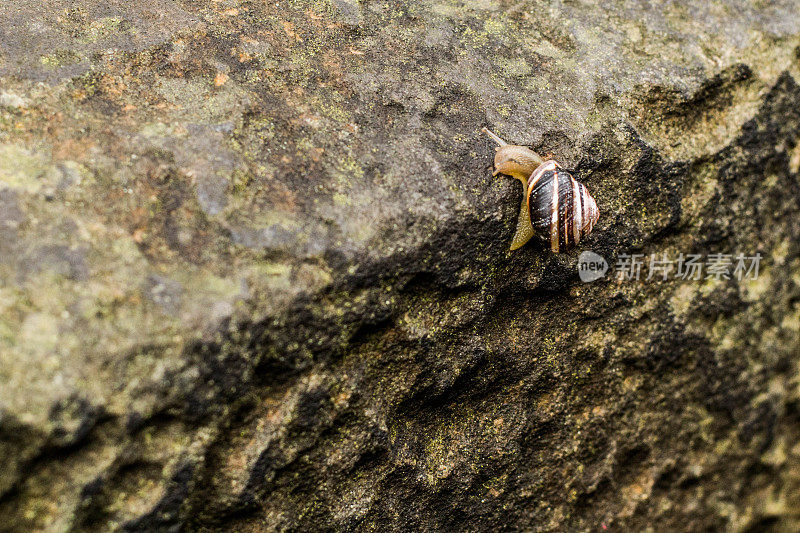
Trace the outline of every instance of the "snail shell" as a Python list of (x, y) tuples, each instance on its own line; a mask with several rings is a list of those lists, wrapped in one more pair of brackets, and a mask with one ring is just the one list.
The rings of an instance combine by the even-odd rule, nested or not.
[(530, 218), (534, 232), (543, 235), (549, 235), (552, 252), (558, 252), (580, 242), (580, 238), (590, 233), (599, 216), (595, 201), (587, 191), (585, 186), (579, 182), (568, 172), (562, 168), (552, 159), (541, 164), (532, 174), (529, 180), (526, 197), (526, 208), (530, 213)]
[(510, 145), (484, 127), (484, 131), (500, 145), (496, 151), (494, 175), (503, 174), (509, 175), (521, 181), (525, 192), (519, 214), (516, 232), (512, 241), (511, 250), (515, 250), (527, 243), (536, 233), (550, 243), (551, 250), (556, 253), (580, 242), (581, 238), (590, 233), (599, 216), (596, 203), (583, 184), (574, 179), (572, 175), (553, 160), (544, 160), (536, 153), (524, 146)]

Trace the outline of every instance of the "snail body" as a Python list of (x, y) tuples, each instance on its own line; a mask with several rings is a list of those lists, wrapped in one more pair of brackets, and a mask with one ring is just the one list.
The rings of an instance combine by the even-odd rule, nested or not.
[(500, 145), (497, 148), (494, 162), (495, 170), (494, 175), (502, 174), (511, 176), (521, 181), (524, 193), (514, 237), (510, 249), (515, 251), (526, 243), (535, 235), (539, 235), (549, 242), (552, 251), (557, 253), (579, 243), (581, 239), (590, 233), (599, 216), (596, 203), (583, 184), (574, 179), (572, 175), (553, 160), (546, 160), (525, 146), (510, 145), (486, 128), (482, 130)]

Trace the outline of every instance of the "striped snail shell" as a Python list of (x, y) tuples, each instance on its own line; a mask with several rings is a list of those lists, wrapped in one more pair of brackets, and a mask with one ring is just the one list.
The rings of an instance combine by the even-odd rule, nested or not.
[(483, 127), (483, 131), (500, 145), (496, 150), (494, 175), (503, 174), (512, 176), (522, 182), (524, 194), (515, 234), (510, 249), (514, 250), (520, 248), (536, 234), (550, 243), (551, 250), (556, 253), (580, 242), (581, 238), (590, 233), (599, 216), (596, 203), (583, 184), (574, 179), (572, 175), (553, 160), (545, 160), (527, 147), (508, 144), (488, 129)]

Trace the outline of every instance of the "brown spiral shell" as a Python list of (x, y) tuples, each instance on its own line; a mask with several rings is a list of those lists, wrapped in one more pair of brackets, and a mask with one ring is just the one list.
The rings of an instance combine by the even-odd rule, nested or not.
[(537, 167), (529, 178), (526, 194), (531, 223), (535, 232), (549, 242), (552, 252), (558, 252), (580, 242), (581, 238), (590, 233), (599, 216), (596, 203), (583, 184), (574, 179), (572, 175), (553, 160), (547, 160)]

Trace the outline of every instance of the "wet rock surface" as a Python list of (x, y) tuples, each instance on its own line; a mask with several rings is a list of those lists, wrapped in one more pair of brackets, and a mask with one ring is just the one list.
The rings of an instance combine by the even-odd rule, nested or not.
[[(800, 328), (800, 8), (793, 0), (750, 6), (727, 0), (652, 4), (551, 2), (304, 2), (187, 1), (77, 2), (24, 0), (0, 6), (0, 518), (9, 531), (296, 530), (797, 530), (800, 501), (800, 405), (798, 355)], [(520, 197), (517, 182), (491, 177), (492, 143), (479, 133), (483, 126), (562, 161), (592, 191), (602, 214), (597, 228), (577, 250), (555, 256), (537, 242), (508, 253)], [(762, 254), (758, 278), (579, 281), (576, 257), (589, 248), (615, 264), (626, 254)]]

